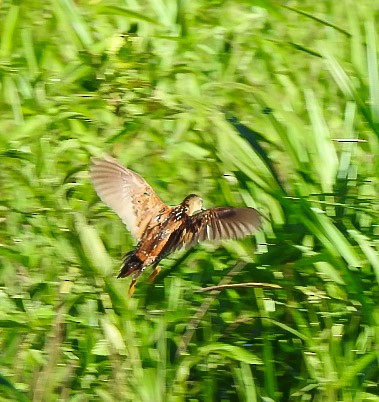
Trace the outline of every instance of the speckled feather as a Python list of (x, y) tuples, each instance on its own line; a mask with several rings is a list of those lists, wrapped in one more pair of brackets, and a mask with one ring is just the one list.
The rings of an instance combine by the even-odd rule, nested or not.
[(191, 194), (184, 199), (182, 203), (174, 207), (170, 207), (164, 204), (143, 178), (136, 173), (124, 167), (111, 157), (107, 156), (103, 159), (93, 159), (90, 169), (90, 176), (96, 191), (101, 199), (118, 214), (129, 230), (138, 241), (136, 248), (132, 251), (126, 254), (119, 277), (124, 277), (133, 274), (134, 281), (145, 268), (151, 265), (155, 268), (162, 259), (171, 253), (183, 247), (190, 247), (201, 241), (236, 239), (252, 234), (261, 225), (260, 214), (254, 208), (235, 208), (225, 207), (202, 210), (202, 199), (196, 195)]

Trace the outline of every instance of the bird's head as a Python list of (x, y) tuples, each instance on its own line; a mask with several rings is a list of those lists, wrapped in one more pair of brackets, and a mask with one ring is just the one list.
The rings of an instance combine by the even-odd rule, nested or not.
[(203, 199), (200, 197), (194, 194), (190, 194), (183, 200), (182, 204), (186, 209), (186, 213), (190, 216), (194, 215), (194, 213), (201, 211), (203, 206)]

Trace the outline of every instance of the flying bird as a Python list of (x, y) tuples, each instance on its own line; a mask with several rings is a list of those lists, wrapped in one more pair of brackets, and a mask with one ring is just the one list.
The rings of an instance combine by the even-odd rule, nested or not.
[(131, 170), (124, 167), (116, 160), (107, 155), (103, 158), (93, 158), (90, 167), (90, 177), (94, 187), (101, 200), (116, 212), (138, 243), (135, 249), (125, 254), (118, 278), (132, 276), (132, 280), (129, 290), (129, 296), (134, 293), (136, 280), (148, 265), (153, 267), (153, 272), (150, 276), (149, 281), (153, 280), (160, 270), (158, 266), (159, 262), (171, 253), (184, 247), (188, 248), (201, 241), (216, 240), (238, 239), (251, 234), (259, 228), (261, 224), (260, 214), (254, 208), (243, 208), (223, 207), (207, 209), (203, 209), (203, 200), (198, 195), (190, 194), (177, 206), (169, 206), (162, 202), (149, 184), (139, 175)]

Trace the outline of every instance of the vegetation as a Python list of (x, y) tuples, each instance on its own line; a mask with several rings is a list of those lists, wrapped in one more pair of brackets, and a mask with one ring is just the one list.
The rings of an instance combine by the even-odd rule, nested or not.
[[(49, 2), (4, 0), (0, 8), (0, 150), (1, 154), (0, 243), (0, 400), (35, 401), (69, 400), (74, 401), (371, 401), (378, 400), (379, 282), (379, 206), (378, 202), (379, 136), (378, 3), (371, 1), (264, 1), (105, 0), (91, 1), (53, 0)], [(145, 177), (166, 203), (177, 204), (190, 192), (203, 196), (207, 207), (229, 205), (257, 207), (266, 217), (263, 230), (245, 241), (207, 244), (171, 256), (162, 262), (162, 271), (152, 286), (143, 275), (133, 298), (126, 297), (129, 281), (115, 279), (122, 257), (135, 243), (115, 214), (99, 201), (87, 177), (90, 156), (109, 153)], [(259, 282), (281, 286), (229, 287), (200, 291), (204, 287)]]

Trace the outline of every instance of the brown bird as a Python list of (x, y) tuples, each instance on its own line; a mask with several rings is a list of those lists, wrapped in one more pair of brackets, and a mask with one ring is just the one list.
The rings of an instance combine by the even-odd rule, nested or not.
[(157, 266), (161, 260), (174, 251), (184, 247), (188, 248), (200, 241), (236, 239), (252, 234), (261, 224), (260, 214), (254, 208), (240, 208), (222, 207), (203, 210), (203, 200), (195, 194), (188, 195), (179, 205), (173, 207), (165, 205), (143, 178), (131, 170), (124, 167), (113, 158), (107, 156), (102, 159), (93, 158), (90, 168), (90, 177), (96, 191), (102, 201), (115, 211), (138, 242), (136, 248), (126, 254), (118, 278), (132, 275), (132, 281), (129, 290), (129, 296), (134, 293), (136, 280), (146, 267), (152, 265), (154, 270), (150, 276), (149, 281), (153, 280), (160, 270)]

